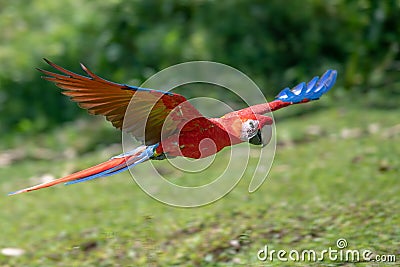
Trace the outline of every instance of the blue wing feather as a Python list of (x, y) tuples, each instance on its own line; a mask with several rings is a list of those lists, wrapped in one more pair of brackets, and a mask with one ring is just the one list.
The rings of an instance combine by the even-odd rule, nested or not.
[(297, 85), (293, 89), (285, 88), (277, 95), (276, 99), (286, 102), (297, 103), (301, 102), (305, 100), (314, 100), (318, 99), (325, 93), (330, 90), (335, 83), (336, 82), (337, 72), (336, 70), (328, 70), (323, 74), (321, 78), (317, 76), (312, 79), (311, 81), (306, 84), (303, 82)]
[(129, 88), (127, 89), (135, 91), (152, 92), (156, 92), (167, 95), (173, 96), (174, 94), (172, 92), (166, 91), (158, 90), (147, 88), (140, 87), (129, 85), (124, 84), (123, 86), (126, 88)]

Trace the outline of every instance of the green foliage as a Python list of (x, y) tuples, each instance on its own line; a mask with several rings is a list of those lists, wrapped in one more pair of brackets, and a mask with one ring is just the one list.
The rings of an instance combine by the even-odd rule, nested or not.
[[(321, 73), (328, 68), (339, 69), (339, 84), (348, 90), (347, 94), (351, 97), (352, 91), (360, 91), (375, 95), (399, 95), (400, 89), (398, 78), (400, 22), (400, 2), (395, 0), (381, 1), (372, 0), (348, 1), (344, 0), (328, 1), (307, 0), (303, 1), (282, 1), (278, 0), (264, 1), (126, 1), (118, 0), (96, 1), (30, 1), (28, 5), (24, 0), (4, 1), (0, 2), (0, 106), (1, 134), (8, 132), (37, 132), (61, 122), (71, 120), (83, 113), (51, 84), (41, 80), (34, 67), (48, 68), (39, 59), (45, 57), (79, 73), (78, 61), (84, 62), (99, 75), (111, 80), (139, 84), (154, 73), (174, 64), (191, 60), (212, 60), (227, 64), (239, 69), (256, 81), (269, 99), (282, 88)], [(216, 95), (223, 100), (225, 96), (223, 91)], [(192, 92), (186, 91), (189, 98)]]
[[(73, 104), (52, 84), (42, 80), (35, 67), (49, 69), (40, 58), (45, 57), (80, 74), (78, 62), (83, 62), (96, 73), (109, 80), (139, 84), (156, 72), (171, 65), (191, 60), (212, 60), (230, 65), (244, 72), (258, 84), (269, 99), (282, 88), (322, 73), (327, 68), (339, 69), (338, 85), (323, 101), (282, 110), (276, 114), (279, 148), (270, 176), (264, 185), (253, 194), (246, 193), (250, 176), (221, 201), (200, 209), (175, 209), (156, 202), (143, 193), (127, 173), (89, 183), (67, 187), (59, 186), (13, 197), (3, 197), (0, 225), (2, 231), (1, 248), (16, 247), (26, 251), (21, 257), (0, 256), (0, 266), (224, 266), (261, 264), (255, 260), (256, 252), (267, 244), (273, 249), (323, 249), (334, 247), (337, 238), (347, 238), (350, 249), (369, 249), (378, 254), (398, 254), (400, 235), (398, 171), (400, 147), (392, 144), (399, 143), (398, 113), (386, 108), (398, 108), (400, 90), (399, 71), (400, 2), (396, 0), (323, 1), (319, 0), (219, 1), (204, 0), (148, 1), (109, 0), (101, 1), (0, 0), (0, 179), (3, 194), (54, 177), (58, 177), (91, 166), (122, 151), (120, 145), (104, 147), (119, 142), (119, 134), (102, 120), (75, 120), (86, 113)], [(178, 174), (162, 161), (157, 166), (175, 182), (184, 184), (194, 182), (188, 174)], [(231, 95), (215, 90), (211, 96), (232, 103)], [(325, 265), (352, 265), (344, 262), (324, 262)], [(194, 87), (184, 93), (189, 97), (195, 95)], [(253, 157), (248, 167), (254, 169), (257, 161)], [(141, 165), (137, 171), (147, 172), (146, 165)], [(62, 122), (72, 121), (60, 127), (50, 129)], [(282, 262), (267, 263), (279, 267)], [(322, 112), (313, 112), (322, 107)]]

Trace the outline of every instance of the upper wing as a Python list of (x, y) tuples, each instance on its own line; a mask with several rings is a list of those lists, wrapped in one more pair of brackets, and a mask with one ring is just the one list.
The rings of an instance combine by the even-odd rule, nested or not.
[[(173, 134), (181, 124), (188, 121), (188, 118), (199, 117), (203, 117), (200, 112), (181, 95), (173, 93), (115, 83), (106, 80), (94, 74), (81, 63), (82, 69), (90, 76), (88, 77), (76, 74), (61, 67), (45, 59), (47, 63), (59, 71), (64, 74), (59, 74), (40, 69), (37, 69), (45, 74), (44, 79), (54, 82), (59, 87), (64, 89), (63, 94), (68, 96), (81, 107), (88, 110), (90, 114), (101, 114), (117, 128), (130, 133), (138, 140), (148, 144), (153, 144), (161, 141), (161, 131), (164, 137)], [(130, 104), (132, 98), (134, 101)]]

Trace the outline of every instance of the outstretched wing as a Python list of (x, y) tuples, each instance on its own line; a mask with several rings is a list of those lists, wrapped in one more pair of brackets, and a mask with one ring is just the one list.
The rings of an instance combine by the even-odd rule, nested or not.
[(276, 99), (286, 102), (297, 103), (303, 102), (306, 100), (316, 100), (320, 98), (324, 94), (330, 90), (336, 82), (337, 72), (336, 70), (328, 70), (323, 74), (321, 78), (317, 76), (313, 78), (310, 82), (307, 83), (303, 82), (299, 84), (292, 89), (288, 88), (283, 89), (276, 97)]
[(320, 78), (317, 76), (307, 83), (303, 82), (297, 85), (291, 89), (287, 88), (283, 89), (276, 97), (275, 100), (269, 103), (258, 104), (242, 110), (240, 112), (244, 114), (247, 113), (263, 114), (274, 111), (279, 109), (293, 104), (306, 103), (318, 99), (332, 88), (336, 81), (337, 75), (337, 70), (328, 70)]
[[(81, 67), (90, 77), (82, 76), (67, 70), (45, 59), (48, 64), (64, 74), (59, 74), (40, 69), (37, 69), (45, 74), (43, 78), (54, 83), (63, 90), (63, 94), (68, 96), (81, 107), (88, 110), (90, 114), (101, 114), (117, 128), (130, 133), (138, 140), (143, 142), (148, 145), (158, 143), (161, 139), (161, 130), (164, 137), (173, 134), (179, 125), (188, 121), (188, 118), (199, 117), (203, 117), (200, 112), (181, 95), (173, 93), (121, 84), (108, 81), (94, 74), (81, 63)], [(129, 116), (129, 121), (124, 121), (127, 113)], [(130, 104), (130, 100), (134, 97), (134, 103)], [(171, 119), (165, 120), (169, 115)]]

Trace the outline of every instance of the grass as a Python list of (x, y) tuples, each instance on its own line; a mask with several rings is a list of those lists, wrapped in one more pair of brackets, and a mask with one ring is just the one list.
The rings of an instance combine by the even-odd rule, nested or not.
[[(394, 254), (400, 262), (400, 188), (398, 180), (400, 147), (399, 112), (394, 110), (382, 110), (357, 104), (343, 103), (340, 108), (328, 106), (321, 110), (319, 103), (290, 108), (276, 114), (278, 145), (275, 160), (268, 178), (259, 190), (252, 194), (247, 192), (250, 177), (246, 176), (230, 194), (213, 204), (194, 209), (176, 208), (159, 203), (148, 196), (134, 183), (128, 173), (77, 185), (55, 187), (7, 198), (6, 193), (36, 183), (38, 178), (46, 174), (57, 177), (96, 164), (119, 152), (119, 146), (95, 146), (102, 136), (90, 129), (97, 126), (105, 136), (119, 135), (99, 122), (80, 127), (70, 125), (47, 134), (24, 141), (23, 150), (30, 152), (0, 169), (0, 185), (3, 193), (0, 226), (2, 230), (0, 248), (16, 247), (26, 252), (20, 257), (0, 256), (0, 266), (263, 266), (302, 265), (329, 266), (352, 266), (356, 264), (344, 261), (302, 262), (257, 261), (257, 252), (267, 244), (270, 250), (313, 249), (319, 251), (330, 248), (336, 249), (336, 240), (343, 237), (348, 241), (348, 249), (368, 249), (377, 254)], [(188, 175), (170, 171), (169, 163), (158, 162), (157, 166), (173, 178), (183, 181), (192, 179)], [(221, 165), (207, 170), (207, 176), (220, 172)], [(362, 262), (356, 266), (375, 266), (373, 262)], [(249, 165), (250, 170), (255, 167), (256, 159), (251, 159)], [(146, 173), (148, 166), (138, 167), (139, 172)], [(33, 153), (39, 148), (50, 153)], [(227, 157), (229, 153), (222, 151), (220, 158)], [(2, 143), (3, 147), (14, 149), (20, 145), (9, 147)], [(64, 152), (75, 144), (71, 153)], [(111, 143), (119, 141), (110, 136)]]

